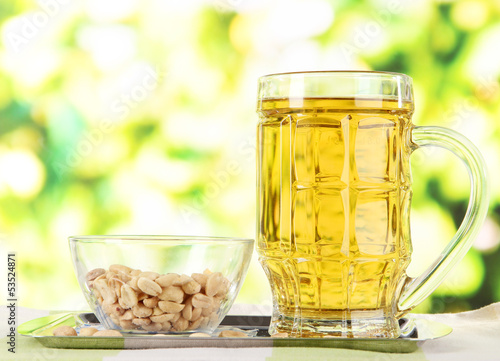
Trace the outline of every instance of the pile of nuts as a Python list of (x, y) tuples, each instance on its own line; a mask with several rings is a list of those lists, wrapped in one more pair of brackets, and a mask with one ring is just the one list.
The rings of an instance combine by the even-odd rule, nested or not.
[(144, 272), (140, 270), (135, 270), (123, 265), (116, 264), (110, 266), (108, 271), (100, 268), (89, 271), (86, 276), (87, 285), (97, 300), (102, 310), (115, 324), (124, 330), (132, 330), (136, 329), (153, 332), (181, 332), (207, 328), (217, 324), (219, 316), (218, 311), (229, 290), (230, 282), (219, 272), (213, 272), (206, 270), (202, 273), (194, 273), (190, 276), (183, 274), (169, 273), (161, 275), (155, 272)]

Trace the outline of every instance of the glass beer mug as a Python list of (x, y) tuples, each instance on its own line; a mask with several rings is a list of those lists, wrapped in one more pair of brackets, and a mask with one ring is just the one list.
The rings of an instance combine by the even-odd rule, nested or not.
[[(410, 122), (414, 104), (411, 78), (403, 74), (379, 72), (309, 72), (268, 75), (259, 79), (258, 112), (260, 119), (258, 127), (258, 238), (257, 249), (260, 261), (270, 282), (273, 298), (273, 313), (269, 333), (285, 332), (294, 337), (321, 337), (325, 335), (347, 337), (399, 337), (398, 319), (426, 298), (440, 283), (446, 274), (468, 251), (486, 215), (488, 200), (484, 161), (475, 146), (459, 133), (442, 127), (415, 126)], [(418, 148), (432, 145), (449, 149), (464, 162), (470, 175), (471, 193), (466, 215), (455, 236), (441, 254), (423, 274), (416, 278), (407, 277), (406, 270), (411, 260), (410, 219), (411, 186), (410, 155)]]

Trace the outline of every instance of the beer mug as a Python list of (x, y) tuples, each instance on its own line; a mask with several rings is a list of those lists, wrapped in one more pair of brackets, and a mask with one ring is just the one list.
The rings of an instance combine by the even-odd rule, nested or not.
[[(449, 270), (467, 253), (485, 218), (488, 206), (488, 194), (484, 161), (475, 146), (461, 134), (443, 127), (414, 126), (410, 120), (414, 109), (411, 77), (403, 74), (384, 72), (330, 72), (280, 73), (259, 78), (258, 103), (259, 124), (258, 129), (258, 236), (257, 249), (260, 261), (270, 282), (273, 298), (273, 313), (269, 333), (287, 332), (291, 337), (321, 337), (325, 336), (394, 338), (400, 335), (398, 319), (425, 299), (441, 282)], [(470, 175), (471, 193), (466, 215), (456, 234), (441, 254), (423, 274), (416, 278), (411, 278), (405, 274), (411, 258), (410, 219), (411, 187), (410, 156), (415, 150), (427, 146), (437, 146), (450, 150), (464, 162)]]

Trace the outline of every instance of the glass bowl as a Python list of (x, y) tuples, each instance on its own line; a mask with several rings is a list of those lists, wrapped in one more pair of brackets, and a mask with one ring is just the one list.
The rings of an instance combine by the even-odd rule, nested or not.
[(216, 329), (231, 307), (241, 286), (251, 259), (254, 241), (250, 239), (164, 236), (74, 236), (68, 238), (74, 267), (78, 281), (88, 303), (99, 320), (106, 328), (135, 333), (180, 333), (203, 332), (210, 333)]

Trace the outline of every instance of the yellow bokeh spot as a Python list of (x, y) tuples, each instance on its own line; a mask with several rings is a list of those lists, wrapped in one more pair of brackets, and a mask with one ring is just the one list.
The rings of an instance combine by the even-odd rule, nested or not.
[(41, 161), (37, 158), (33, 152), (25, 150), (15, 150), (0, 153), (0, 189), (8, 188), (17, 196), (24, 198), (30, 198), (38, 194), (44, 185), (46, 176), (45, 169)]
[[(430, 203), (427, 206), (412, 210), (411, 223), (412, 243), (413, 247), (412, 262), (407, 270), (409, 277), (417, 277), (424, 273), (430, 266), (434, 265), (434, 260), (438, 258), (443, 251), (445, 247), (455, 234), (456, 228), (449, 214), (438, 206)], [(479, 252), (472, 249), (466, 255), (445, 277), (442, 285), (437, 288), (435, 292), (436, 295), (455, 297), (468, 296), (472, 295), (480, 288), (485, 272), (485, 268)]]
[(436, 289), (435, 294), (444, 296), (453, 297), (471, 296), (475, 294), (481, 286), (485, 272), (484, 264), (479, 253), (472, 249), (450, 272), (445, 278), (442, 284)]
[(436, 204), (427, 201), (425, 206), (411, 208), (411, 238), (413, 251), (411, 258), (411, 262), (407, 270), (408, 275), (412, 277), (416, 277), (423, 273), (428, 268), (444, 249), (447, 244), (452, 238), (456, 230), (453, 220), (449, 214)]
[(248, 52), (253, 46), (252, 42), (251, 29), (251, 23), (249, 20), (248, 16), (236, 15), (233, 19), (230, 25), (229, 30), (229, 34), (230, 40), (232, 44), (236, 49), (242, 53)]
[(474, 30), (479, 28), (485, 24), (488, 19), (489, 15), (489, 11), (488, 6), (485, 2), (481, 1), (457, 1), (454, 5), (452, 9), (451, 16), (454, 23), (460, 28), (464, 30)]

